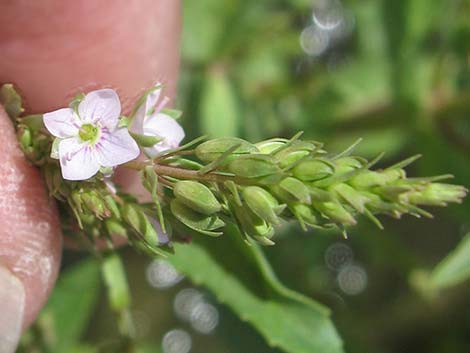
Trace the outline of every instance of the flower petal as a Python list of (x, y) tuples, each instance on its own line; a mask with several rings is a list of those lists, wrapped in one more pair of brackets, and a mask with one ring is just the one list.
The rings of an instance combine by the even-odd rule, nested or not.
[(77, 135), (80, 127), (81, 123), (74, 111), (70, 108), (63, 108), (43, 115), (43, 119), (45, 126), (50, 133), (55, 136), (61, 138), (65, 138), (75, 136)]
[(98, 160), (101, 166), (108, 167), (116, 166), (137, 158), (139, 156), (140, 152), (139, 148), (137, 144), (124, 127), (119, 129), (112, 132), (106, 132), (103, 133), (99, 142), (95, 146)]
[(93, 91), (87, 94), (84, 99), (79, 105), (78, 109), (80, 117), (84, 123), (99, 123), (103, 126), (113, 130), (118, 124), (121, 111), (121, 106), (119, 98), (116, 92), (111, 89), (103, 89), (101, 90)]
[(162, 87), (160, 83), (158, 83), (148, 92), (144, 102), (140, 106), (134, 116), (131, 123), (130, 127), (130, 131), (136, 134), (143, 134), (143, 127), (145, 118), (149, 115), (155, 107), (157, 103), (162, 91)]
[(59, 153), (61, 169), (63, 178), (67, 180), (85, 180), (95, 175), (99, 170), (100, 166), (94, 152), (92, 147), (87, 143), (83, 143), (77, 138), (72, 137), (62, 140), (59, 145)]
[(178, 146), (185, 136), (184, 130), (175, 119), (166, 114), (160, 113), (151, 116), (145, 120), (144, 125), (144, 134), (151, 136), (156, 136), (164, 139), (166, 143), (174, 148)]

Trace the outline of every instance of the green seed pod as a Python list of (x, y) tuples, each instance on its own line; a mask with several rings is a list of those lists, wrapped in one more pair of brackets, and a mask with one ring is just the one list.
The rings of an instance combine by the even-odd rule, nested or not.
[(117, 203), (114, 198), (110, 195), (106, 195), (104, 198), (104, 203), (105, 201), (106, 206), (111, 213), (115, 218), (119, 220), (121, 219), (121, 215)]
[(401, 199), (403, 202), (406, 197), (406, 202), (416, 205), (439, 206), (444, 206), (450, 202), (455, 202), (460, 203), (466, 194), (466, 189), (462, 186), (440, 183), (433, 183), (425, 186), (423, 190), (418, 191), (414, 191), (403, 195)]
[(406, 176), (404, 170), (400, 169), (389, 169), (391, 170), (377, 171), (373, 171), (367, 170), (352, 178), (349, 183), (356, 189), (366, 189), (377, 186), (383, 186), (403, 178)]
[(141, 207), (135, 204), (130, 203), (126, 203), (122, 209), (122, 215), (124, 219), (132, 228), (136, 232), (142, 237), (146, 244), (152, 247), (158, 246), (158, 235), (147, 216), (143, 211)]
[(367, 202), (367, 208), (373, 213), (377, 213), (386, 214), (393, 217), (399, 217), (401, 213), (406, 213), (406, 208), (398, 204), (385, 201), (379, 196), (373, 193), (365, 191), (359, 192), (370, 201)]
[(344, 157), (338, 159), (334, 161), (335, 169), (337, 174), (344, 174), (352, 172), (363, 167), (363, 162), (359, 161), (357, 158), (353, 157)]
[(266, 221), (270, 223), (277, 224), (281, 223), (277, 215), (281, 209), (278, 202), (269, 192), (262, 188), (257, 186), (249, 186), (243, 189), (242, 194), (244, 200), (248, 206), (257, 216)]
[(254, 154), (248, 154), (246, 155), (240, 155), (229, 163), (227, 167), (228, 171), (240, 177), (249, 178), (260, 178), (273, 175), (278, 176), (283, 174), (281, 170), (274, 159), (270, 155)]
[(114, 219), (106, 219), (105, 222), (106, 229), (110, 235), (116, 235), (124, 237), (127, 237), (127, 231), (126, 229), (118, 220)]
[(182, 223), (188, 227), (198, 232), (212, 236), (218, 236), (223, 233), (217, 232), (213, 231), (226, 225), (221, 219), (214, 215), (210, 216), (205, 215), (195, 211), (187, 206), (183, 203), (177, 199), (173, 199), (170, 204), (170, 208), (173, 215)]
[(273, 189), (280, 198), (286, 202), (300, 202), (306, 204), (311, 204), (311, 197), (309, 189), (302, 181), (293, 177), (287, 177), (280, 182), (278, 186), (274, 186)]
[(300, 203), (295, 203), (289, 206), (292, 212), (300, 221), (312, 226), (314, 226), (319, 225), (319, 221), (317, 212), (310, 207), (304, 204)]
[(238, 222), (241, 227), (244, 234), (254, 239), (264, 245), (270, 245), (275, 244), (269, 240), (274, 234), (274, 229), (271, 224), (270, 224), (259, 217), (250, 210), (233, 204), (233, 209)]
[(331, 190), (348, 203), (357, 211), (362, 214), (365, 210), (365, 206), (369, 199), (356, 190), (350, 186), (344, 183), (340, 183), (333, 186)]
[(176, 183), (173, 192), (177, 200), (193, 210), (208, 216), (221, 211), (221, 205), (208, 187), (198, 182), (189, 180), (187, 181), (180, 181)]
[(302, 162), (293, 169), (293, 173), (295, 177), (303, 181), (310, 182), (321, 180), (326, 178), (334, 174), (335, 170), (333, 166), (327, 162), (322, 160), (315, 159)]
[(330, 219), (335, 222), (346, 226), (351, 225), (356, 225), (356, 221), (352, 215), (338, 202), (334, 201), (324, 202), (315, 202), (315, 200), (312, 204), (317, 210)]
[(280, 151), (281, 152), (276, 153), (275, 157), (279, 162), (280, 168), (285, 168), (293, 165), (301, 159), (311, 154), (317, 147), (311, 143), (305, 142), (298, 142)]
[(239, 146), (236, 150), (232, 152), (232, 156), (236, 155), (240, 155), (259, 152), (256, 146), (242, 139), (233, 137), (229, 137), (225, 138), (221, 138), (210, 140), (201, 144), (195, 148), (195, 152), (196, 156), (205, 163), (209, 163), (215, 160), (221, 156), (225, 152), (234, 146), (239, 145)]
[(270, 139), (272, 140), (268, 140), (260, 142), (254, 145), (258, 148), (258, 149), (261, 154), (270, 154), (275, 151), (284, 146), (288, 140), (284, 139)]

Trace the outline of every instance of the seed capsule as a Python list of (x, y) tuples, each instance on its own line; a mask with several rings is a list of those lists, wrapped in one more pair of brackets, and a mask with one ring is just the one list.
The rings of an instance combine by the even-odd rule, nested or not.
[(267, 222), (275, 224), (279, 224), (280, 222), (276, 212), (280, 211), (278, 202), (269, 192), (262, 188), (257, 186), (249, 186), (243, 189), (242, 195), (246, 203), (251, 210), (259, 217)]
[(270, 154), (275, 151), (284, 146), (288, 140), (284, 139), (270, 139), (272, 140), (268, 140), (260, 142), (254, 145), (258, 148), (258, 149), (260, 153), (265, 154)]
[(195, 148), (195, 152), (196, 156), (201, 160), (207, 163), (209, 163), (215, 160), (221, 156), (225, 152), (234, 146), (239, 145), (231, 155), (240, 155), (259, 152), (256, 146), (242, 139), (233, 137), (228, 137), (226, 138), (221, 138), (210, 140), (201, 144)]
[(223, 233), (213, 231), (224, 226), (226, 224), (215, 215), (209, 216), (200, 213), (195, 211), (187, 206), (177, 199), (173, 199), (170, 204), (170, 208), (173, 215), (182, 223), (188, 227), (198, 232), (212, 236), (218, 236)]
[(178, 181), (173, 190), (176, 199), (188, 207), (195, 211), (205, 215), (211, 215), (220, 211), (221, 209), (221, 205), (208, 187), (198, 182), (192, 181)]
[(319, 224), (317, 215), (315, 211), (310, 207), (304, 204), (300, 203), (295, 203), (289, 206), (292, 212), (299, 220), (302, 224), (302, 222), (311, 226), (315, 226)]
[(311, 198), (309, 188), (301, 181), (293, 177), (287, 177), (281, 181), (279, 185), (273, 188), (278, 196), (283, 200), (287, 202), (300, 202), (306, 204), (311, 204)]
[(274, 175), (283, 175), (281, 170), (274, 159), (268, 155), (256, 154), (250, 154), (248, 155), (240, 155), (235, 159), (228, 164), (228, 171), (238, 176), (246, 178), (260, 178), (269, 176)]
[(293, 169), (293, 173), (295, 177), (303, 181), (309, 182), (314, 181), (322, 180), (334, 174), (335, 170), (333, 166), (326, 162), (321, 160), (311, 160), (305, 161), (301, 163)]
[(301, 159), (311, 154), (317, 147), (311, 143), (305, 142), (298, 142), (284, 149), (283, 149), (275, 155), (279, 162), (281, 168), (285, 168), (293, 165)]
[(274, 244), (270, 239), (274, 234), (274, 229), (272, 225), (262, 219), (251, 211), (251, 209), (245, 209), (234, 204), (233, 209), (244, 234), (254, 239), (260, 243), (264, 245), (270, 245)]
[(338, 202), (333, 201), (325, 202), (317, 202), (313, 201), (313, 206), (320, 212), (333, 221), (341, 224), (346, 226), (349, 225), (356, 225), (356, 221), (352, 215)]
[(341, 174), (352, 172), (363, 167), (363, 163), (356, 158), (354, 157), (344, 157), (338, 159), (334, 161), (336, 173)]

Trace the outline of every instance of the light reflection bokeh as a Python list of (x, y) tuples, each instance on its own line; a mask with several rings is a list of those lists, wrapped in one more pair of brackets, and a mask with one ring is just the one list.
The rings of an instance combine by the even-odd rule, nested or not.
[(175, 329), (166, 333), (163, 338), (162, 343), (162, 348), (164, 353), (189, 353), (191, 349), (192, 345), (192, 339), (189, 333), (184, 330), (180, 329)]
[(147, 268), (146, 273), (147, 280), (150, 285), (155, 288), (169, 288), (175, 285), (181, 281), (184, 278), (168, 261), (158, 259), (151, 262)]
[(355, 264), (351, 264), (343, 267), (339, 272), (337, 276), (337, 280), (339, 288), (347, 295), (357, 295), (364, 291), (367, 285), (367, 274), (365, 270), (362, 266)]

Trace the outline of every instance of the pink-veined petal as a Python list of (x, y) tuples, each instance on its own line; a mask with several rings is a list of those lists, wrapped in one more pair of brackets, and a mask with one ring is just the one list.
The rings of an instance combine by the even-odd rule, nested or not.
[(103, 89), (101, 90), (93, 91), (87, 94), (84, 99), (79, 105), (78, 109), (80, 117), (84, 123), (99, 123), (100, 125), (109, 129), (114, 129), (118, 124), (121, 111), (121, 106), (119, 98), (116, 92), (111, 89)]
[(163, 113), (159, 113), (152, 116), (146, 119), (144, 123), (144, 135), (156, 136), (164, 139), (167, 145), (177, 147), (184, 138), (185, 134), (183, 129), (176, 120), (169, 116)]
[(110, 132), (103, 132), (99, 142), (95, 145), (95, 149), (100, 166), (109, 167), (116, 166), (137, 158), (139, 156), (140, 152), (139, 148), (137, 144), (124, 127)]
[(130, 131), (136, 134), (143, 134), (143, 127), (145, 118), (149, 115), (155, 107), (158, 101), (161, 94), (162, 88), (161, 84), (157, 83), (147, 94), (145, 101), (143, 102), (137, 110), (132, 120), (130, 127)]
[(43, 119), (46, 129), (53, 135), (60, 138), (65, 138), (75, 136), (77, 135), (80, 127), (81, 122), (80, 121), (73, 110), (70, 108), (63, 108), (43, 115)]
[(77, 138), (72, 138), (63, 139), (59, 144), (59, 156), (62, 174), (63, 178), (67, 180), (85, 180), (90, 178), (96, 174), (99, 170), (100, 166), (92, 147), (87, 143), (83, 143)]

